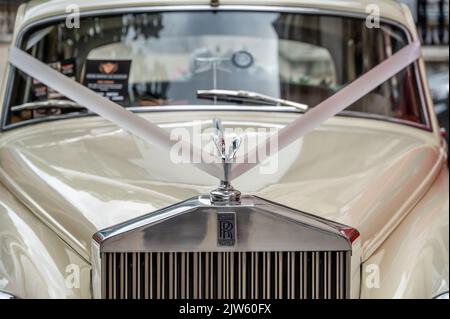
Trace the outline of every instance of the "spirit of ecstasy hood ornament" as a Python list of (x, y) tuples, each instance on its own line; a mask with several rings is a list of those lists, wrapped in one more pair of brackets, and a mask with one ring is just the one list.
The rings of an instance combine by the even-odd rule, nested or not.
[(239, 203), (241, 192), (233, 188), (229, 180), (230, 169), (241, 143), (241, 138), (238, 136), (234, 136), (227, 150), (223, 128), (219, 119), (213, 119), (213, 126), (215, 130), (215, 134), (213, 136), (213, 141), (218, 151), (221, 158), (224, 172), (224, 178), (220, 182), (219, 187), (210, 193), (211, 202), (216, 204)]

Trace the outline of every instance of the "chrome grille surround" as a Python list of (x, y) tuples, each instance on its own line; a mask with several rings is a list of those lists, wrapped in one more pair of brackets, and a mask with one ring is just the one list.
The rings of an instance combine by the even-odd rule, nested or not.
[[(217, 206), (210, 203), (208, 196), (200, 196), (99, 232), (94, 235), (93, 254), (93, 292), (95, 297), (118, 299), (125, 298), (180, 298), (184, 299), (277, 298), (350, 298), (350, 270), (352, 246), (344, 231), (348, 227), (253, 196), (244, 196), (240, 205)], [(217, 238), (217, 213), (234, 212), (236, 216), (236, 242), (234, 246), (219, 246)]]

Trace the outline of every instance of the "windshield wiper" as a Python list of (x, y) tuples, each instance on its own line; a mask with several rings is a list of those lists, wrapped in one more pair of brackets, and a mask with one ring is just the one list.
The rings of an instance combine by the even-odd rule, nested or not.
[(20, 105), (13, 106), (11, 107), (11, 111), (33, 110), (42, 109), (57, 108), (64, 109), (71, 108), (82, 109), (86, 109), (86, 108), (74, 102), (66, 100), (47, 100), (45, 101), (41, 101), (25, 103)]
[(198, 90), (196, 95), (200, 98), (217, 99), (229, 101), (238, 100), (238, 101), (261, 102), (270, 105), (274, 103), (279, 106), (289, 106), (293, 107), (302, 111), (306, 111), (308, 109), (308, 105), (291, 101), (268, 96), (255, 92), (248, 91), (242, 90), (230, 90), (213, 89), (209, 90)]

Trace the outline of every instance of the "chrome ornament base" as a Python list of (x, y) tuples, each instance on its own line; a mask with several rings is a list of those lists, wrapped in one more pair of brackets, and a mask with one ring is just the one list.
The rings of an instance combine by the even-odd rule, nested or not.
[(221, 182), (220, 186), (216, 189), (210, 192), (210, 195), (211, 203), (221, 205), (221, 204), (225, 205), (230, 203), (237, 204), (235, 203), (240, 203), (241, 193), (241, 192), (233, 187), (229, 182), (221, 181)]

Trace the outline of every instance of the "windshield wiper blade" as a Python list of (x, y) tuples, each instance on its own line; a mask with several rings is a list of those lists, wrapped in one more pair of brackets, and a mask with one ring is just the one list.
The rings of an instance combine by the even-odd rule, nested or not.
[(197, 90), (197, 96), (200, 98), (205, 98), (227, 100), (236, 100), (258, 102), (262, 102), (266, 104), (275, 103), (276, 105), (289, 106), (293, 107), (302, 111), (308, 110), (308, 105), (291, 101), (268, 96), (255, 92), (248, 91), (242, 90), (230, 90), (212, 89), (210, 90)]
[(82, 109), (86, 109), (86, 108), (74, 102), (66, 100), (56, 100), (55, 99), (51, 100), (41, 101), (25, 103), (20, 105), (13, 106), (11, 107), (11, 111), (16, 112), (14, 111), (31, 110), (43, 109), (54, 108), (59, 108), (64, 109), (71, 108)]

